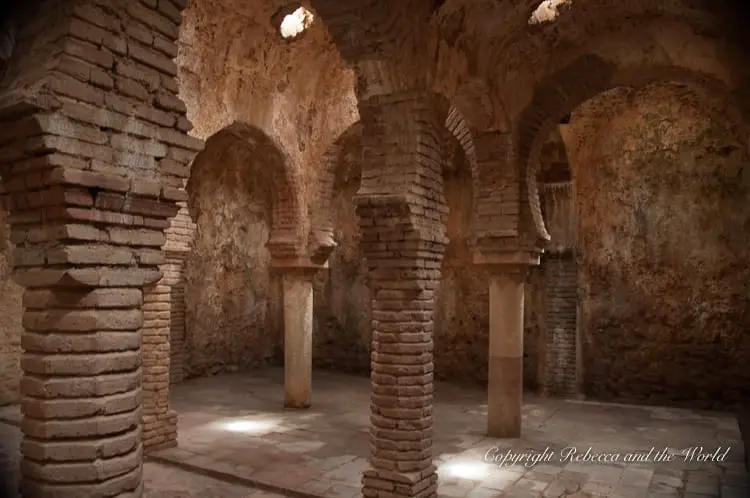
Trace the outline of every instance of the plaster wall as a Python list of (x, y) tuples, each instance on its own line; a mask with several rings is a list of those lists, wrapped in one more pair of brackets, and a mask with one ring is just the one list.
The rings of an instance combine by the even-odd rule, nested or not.
[(750, 171), (746, 144), (723, 118), (721, 104), (700, 100), (684, 85), (650, 86), (640, 91), (620, 89), (601, 95), (575, 112), (565, 138), (573, 171), (580, 220), (579, 244), (580, 248), (579, 287), (585, 390), (588, 395), (602, 399), (699, 404), (707, 406), (732, 404), (748, 398), (750, 349), (750, 251), (746, 242), (750, 223)]
[(9, 233), (5, 211), (0, 209), (0, 405), (16, 403), (19, 399), (20, 365), (20, 355), (22, 302), (22, 288), (14, 283), (11, 279), (11, 255), (13, 247), (9, 239)]

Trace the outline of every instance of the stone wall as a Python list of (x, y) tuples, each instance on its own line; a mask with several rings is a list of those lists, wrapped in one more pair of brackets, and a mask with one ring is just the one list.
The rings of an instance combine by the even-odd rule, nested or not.
[(271, 192), (259, 179), (265, 160), (230, 137), (209, 142), (205, 151), (194, 161), (189, 188), (191, 197), (190, 210), (195, 226), (195, 237), (184, 265), (185, 307), (185, 376), (203, 375), (252, 367), (278, 358), (281, 350), (281, 298), (280, 279), (270, 270), (270, 256), (267, 246), (271, 217)]
[(22, 288), (14, 283), (11, 279), (11, 254), (13, 248), (9, 238), (9, 233), (5, 212), (0, 208), (0, 405), (15, 403), (19, 400), (20, 366), (21, 319), (22, 313)]
[(722, 103), (700, 99), (687, 87), (663, 86), (637, 91), (619, 89), (602, 95), (575, 112), (566, 139), (574, 175), (580, 223), (580, 268), (581, 316), (586, 394), (598, 398), (660, 403), (688, 403), (694, 407), (696, 399), (706, 406), (731, 404), (750, 397), (750, 334), (750, 249), (746, 241), (750, 222), (750, 179), (746, 134), (736, 134), (722, 112)]

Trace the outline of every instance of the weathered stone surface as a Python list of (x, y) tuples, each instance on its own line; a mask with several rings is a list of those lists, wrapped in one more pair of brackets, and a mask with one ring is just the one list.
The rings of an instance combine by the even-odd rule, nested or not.
[(11, 280), (11, 270), (10, 253), (12, 246), (9, 240), (9, 231), (5, 219), (5, 212), (0, 208), (0, 405), (14, 403), (19, 400), (19, 393), (21, 344), (21, 337), (22, 327), (21, 322), (22, 310), (21, 301), (23, 289)]
[[(436, 496), (436, 475), (431, 464), (432, 376), (484, 379), (487, 372), (487, 277), (468, 259), (470, 242), (504, 251), (521, 243), (527, 249), (555, 232), (555, 216), (539, 202), (536, 173), (544, 140), (577, 105), (617, 85), (638, 87), (655, 80), (674, 81), (718, 99), (698, 104), (694, 94), (657, 98), (585, 118), (573, 156), (584, 164), (575, 180), (585, 214), (580, 279), (582, 320), (575, 323), (573, 268), (548, 266), (530, 277), (526, 317), (526, 386), (556, 378), (567, 393), (583, 371), (592, 394), (607, 397), (678, 399), (725, 392), (722, 403), (746, 398), (746, 336), (739, 333), (747, 320), (746, 190), (748, 65), (738, 41), (746, 12), (720, 6), (637, 0), (551, 13), (545, 23), (528, 26), (529, 6), (478, 2), (313, 2), (313, 22), (302, 39), (284, 40), (278, 29), (287, 10), (271, 2), (156, 0), (33, 2), (22, 10), (4, 10), (0, 39), (0, 195), (12, 232), (0, 235), (0, 404), (17, 381), (19, 339), (24, 348), (24, 489), (29, 496), (138, 497), (141, 493), (141, 450), (175, 442), (176, 415), (169, 407), (169, 382), (189, 373), (206, 373), (256, 364), (280, 358), (281, 298), (276, 268), (301, 260), (318, 267), (330, 258), (330, 271), (316, 282), (316, 356), (320, 364), (372, 372), (372, 470), (364, 475), (364, 496)], [(21, 333), (18, 289), (8, 281), (5, 260), (11, 254), (18, 282), (28, 287)], [(511, 376), (518, 382), (520, 352), (516, 351)], [(100, 413), (101, 397), (109, 398), (111, 413)], [(672, 117), (658, 122), (646, 109)], [(589, 162), (610, 176), (603, 181)], [(209, 148), (193, 162), (207, 139)]]
[[(746, 137), (733, 134), (721, 117), (724, 103), (698, 97), (691, 89), (671, 85), (650, 87), (639, 92), (620, 90), (604, 94), (576, 112), (566, 139), (577, 190), (582, 260), (579, 279), (586, 393), (603, 398), (713, 405), (737, 403), (748, 397), (748, 367), (748, 245), (742, 235), (750, 219), (747, 201), (750, 184), (742, 173), (748, 160)], [(609, 131), (591, 134), (603, 122), (610, 122)]]

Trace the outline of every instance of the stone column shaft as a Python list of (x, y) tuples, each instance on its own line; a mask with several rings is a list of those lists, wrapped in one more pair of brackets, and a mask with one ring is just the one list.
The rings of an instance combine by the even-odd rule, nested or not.
[(313, 310), (313, 277), (310, 273), (298, 272), (288, 272), (283, 275), (284, 326), (284, 345), (285, 397), (284, 406), (292, 408), (308, 408), (311, 404), (312, 358)]
[(491, 437), (520, 437), (522, 422), (523, 360), (524, 275), (522, 273), (496, 272), (490, 276), (490, 309), (487, 434)]

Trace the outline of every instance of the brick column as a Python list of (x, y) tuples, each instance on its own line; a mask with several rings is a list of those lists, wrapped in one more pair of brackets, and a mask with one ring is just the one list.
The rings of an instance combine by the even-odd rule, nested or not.
[(285, 269), (283, 276), (284, 328), (284, 369), (285, 397), (284, 406), (290, 408), (308, 408), (311, 404), (312, 358), (313, 312), (313, 278), (317, 269), (313, 268)]
[(529, 267), (539, 264), (540, 250), (537, 245), (536, 230), (530, 215), (526, 179), (521, 173), (512, 134), (489, 132), (478, 135), (475, 140), (480, 187), (477, 197), (477, 213), (472, 239), (474, 246), (474, 263), (488, 269), (490, 276), (490, 311), (487, 432), (490, 437), (520, 437), (522, 425), (524, 282)]
[(21, 488), (24, 496), (38, 498), (142, 496), (143, 412), (163, 405), (152, 381), (159, 349), (151, 350), (152, 338), (164, 339), (160, 314), (152, 315), (152, 291), (159, 295), (160, 289), (143, 290), (159, 281), (165, 230), (185, 196), (178, 184), (188, 175), (188, 165), (203, 143), (186, 135), (190, 125), (185, 116), (185, 105), (176, 97), (176, 44), (181, 8), (170, 2), (98, 2), (72, 1), (29, 4), (28, 22), (18, 22), (17, 46), (0, 97), (0, 192), (9, 211), (16, 282), (25, 287), (23, 312)]
[[(177, 213), (176, 193), (145, 180), (64, 167), (64, 156), (47, 145), (57, 137), (44, 133), (32, 138), (23, 136), (24, 122), (11, 125), (18, 135), (1, 149), (6, 154), (17, 144), (24, 144), (29, 157), (2, 172), (5, 202), (10, 208), (16, 282), (25, 287), (22, 342), (22, 490), (25, 497), (140, 496), (142, 455), (142, 399), (150, 407), (150, 398), (142, 390), (142, 377), (148, 380), (151, 366), (149, 353), (142, 362), (141, 343), (149, 351), (147, 339), (154, 329), (151, 315), (144, 322), (144, 287), (154, 283), (161, 277), (158, 266), (163, 260), (161, 251), (167, 219)], [(40, 115), (29, 118), (27, 132), (38, 133), (55, 120), (65, 121), (58, 115)]]
[[(127, 276), (103, 268), (97, 276), (81, 274), (87, 270), (65, 272), (57, 282), (51, 282), (42, 274), (26, 274), (20, 281), (29, 288), (24, 295), (23, 369), (22, 388), (22, 492), (24, 496), (43, 497), (88, 496), (115, 496), (128, 493), (140, 495), (142, 450), (140, 427), (141, 372), (140, 363), (140, 347), (142, 322), (142, 276)], [(92, 277), (108, 279), (115, 287), (96, 288)]]
[(184, 251), (166, 251), (166, 263), (163, 268), (164, 276), (164, 284), (170, 287), (170, 318), (169, 341), (170, 345), (169, 378), (170, 384), (181, 383), (184, 379), (185, 357), (185, 335), (186, 331), (185, 314), (185, 292), (184, 267), (188, 252)]
[[(579, 366), (577, 317), (578, 313), (577, 286), (577, 212), (574, 191), (572, 182), (567, 179), (565, 181), (549, 182), (544, 185), (543, 203), (545, 220), (552, 238), (547, 245), (543, 262), (545, 285), (545, 350), (544, 369), (542, 381), (545, 395), (567, 397), (577, 397), (582, 391), (580, 384), (581, 378)], [(568, 164), (562, 164), (558, 169), (558, 175), (563, 178), (570, 173)], [(564, 154), (564, 149), (558, 154)]]
[(437, 497), (437, 473), (432, 461), (433, 325), (435, 306), (435, 292), (439, 284), (441, 263), (447, 240), (444, 234), (444, 221), (447, 211), (442, 191), (442, 153), (445, 119), (439, 102), (431, 95), (405, 94), (375, 96), (360, 104), (365, 151), (362, 186), (356, 199), (362, 233), (362, 249), (367, 261), (372, 291), (372, 330), (371, 469), (364, 472), (362, 493), (366, 497)]
[(166, 262), (161, 269), (164, 273), (164, 284), (170, 287), (170, 384), (179, 383), (183, 381), (185, 374), (185, 337), (186, 333), (185, 312), (185, 290), (184, 271), (185, 263), (190, 251), (196, 227), (189, 214), (186, 203), (181, 202), (179, 211), (176, 217), (171, 220), (170, 225), (166, 232), (167, 239), (163, 249), (166, 254)]
[(177, 413), (169, 409), (170, 337), (170, 288), (163, 277), (157, 284), (147, 287), (144, 291), (143, 364), (143, 443), (146, 451), (176, 445), (177, 431)]

